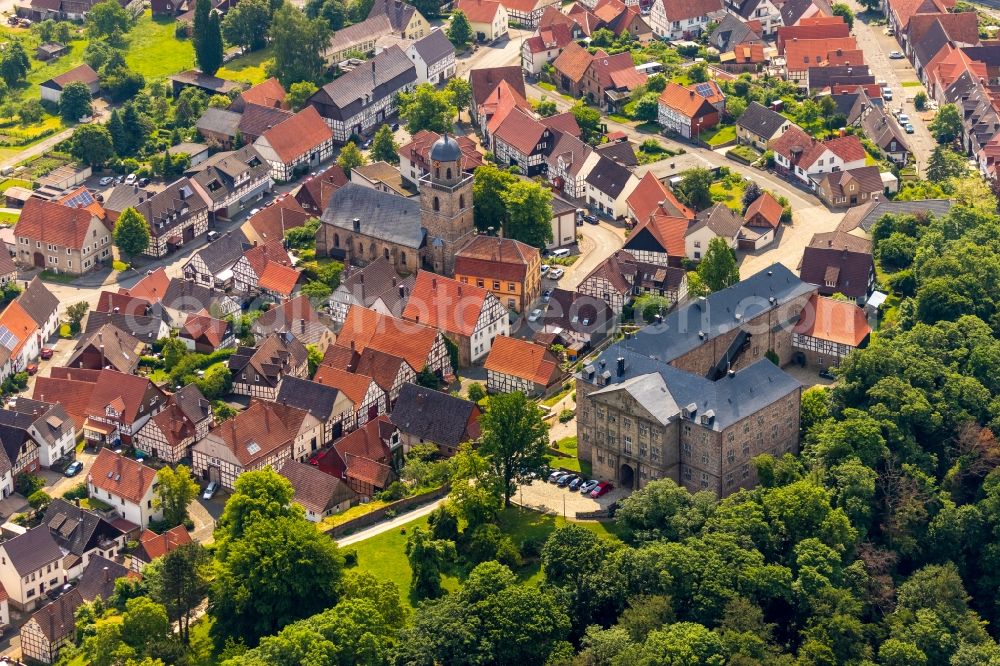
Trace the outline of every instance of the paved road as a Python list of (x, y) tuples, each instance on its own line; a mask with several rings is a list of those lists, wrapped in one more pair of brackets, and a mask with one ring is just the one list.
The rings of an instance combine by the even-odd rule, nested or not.
[(507, 39), (493, 45), (481, 46), (475, 51), (468, 55), (458, 58), (457, 67), (457, 76), (463, 76), (471, 69), (505, 66), (520, 63), (521, 47), (524, 39), (533, 35), (532, 31), (511, 28)]
[[(620, 223), (612, 223), (602, 219), (598, 225), (585, 224), (577, 229), (583, 234), (585, 241), (583, 245), (587, 250), (572, 266), (566, 267), (566, 273), (559, 281), (558, 286), (572, 292), (587, 275), (610, 255), (622, 247), (625, 238), (624, 225)], [(550, 286), (552, 281), (546, 279), (546, 286)]]
[(381, 522), (350, 535), (336, 540), (337, 545), (343, 547), (398, 528), (407, 523), (429, 514), (447, 499), (442, 498), (400, 515), (389, 521)]
[[(893, 93), (893, 101), (887, 103), (887, 108), (896, 109), (902, 106), (909, 117), (916, 133), (906, 136), (911, 152), (916, 156), (919, 173), (923, 175), (927, 160), (936, 143), (927, 128), (925, 122), (911, 101), (906, 101), (908, 96), (912, 98), (918, 92), (925, 89), (921, 86), (903, 86), (903, 82), (919, 82), (916, 72), (907, 58), (892, 60), (887, 56), (893, 51), (902, 51), (901, 47), (893, 36), (885, 35), (885, 26), (869, 25), (860, 17), (855, 21), (853, 31), (859, 46), (864, 51), (865, 60), (876, 80), (886, 80)], [(855, 0), (849, 0), (849, 4), (856, 13), (863, 11), (861, 5)], [(933, 117), (929, 112), (928, 118)]]
[(64, 140), (73, 135), (74, 128), (68, 128), (41, 141), (25, 149), (10, 157), (0, 161), (0, 168), (12, 167), (25, 160), (47, 152)]

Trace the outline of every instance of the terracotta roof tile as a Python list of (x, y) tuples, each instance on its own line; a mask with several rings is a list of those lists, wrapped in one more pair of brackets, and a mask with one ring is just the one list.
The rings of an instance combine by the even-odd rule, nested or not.
[(203, 337), (213, 348), (217, 348), (226, 337), (230, 327), (230, 323), (224, 320), (216, 319), (206, 315), (190, 314), (187, 319), (181, 331), (182, 336), (196, 341)]
[(764, 220), (771, 229), (775, 229), (779, 226), (783, 208), (779, 202), (768, 192), (765, 192), (751, 203), (744, 215), (744, 220), (750, 222), (758, 215)]
[(23, 208), (19, 219), (15, 226), (14, 231), (16, 237), (26, 237), (33, 241), (80, 249), (85, 243), (87, 233), (95, 216), (87, 208), (75, 208), (33, 197), (28, 199)]
[(210, 435), (218, 436), (245, 468), (285, 447), (291, 447), (307, 412), (294, 407), (253, 399), (247, 409), (224, 422), (211, 431)]
[(285, 232), (304, 225), (311, 215), (307, 213), (295, 198), (286, 196), (275, 204), (264, 208), (246, 220), (245, 225), (249, 226), (262, 242), (274, 240), (283, 240)]
[(637, 221), (645, 221), (650, 215), (663, 209), (662, 212), (675, 216), (694, 219), (696, 213), (679, 201), (670, 189), (665, 186), (652, 172), (647, 172), (633, 191), (628, 197), (626, 201)]
[(537, 34), (529, 38), (525, 41), (525, 45), (531, 53), (541, 53), (553, 49), (561, 49), (573, 41), (572, 31), (570, 27), (571, 23), (552, 23), (550, 25), (538, 28)]
[(827, 23), (806, 25), (782, 26), (777, 27), (777, 39), (776, 43), (779, 55), (785, 54), (785, 45), (794, 40), (821, 40), (850, 37), (850, 29), (841, 17), (832, 17), (835, 19)]
[(141, 463), (114, 452), (106, 448), (102, 448), (92, 464), (88, 479), (95, 487), (104, 490), (133, 503), (140, 503), (155, 482), (156, 476), (156, 470)]
[(138, 298), (143, 299), (152, 304), (159, 303), (164, 297), (170, 284), (170, 279), (163, 268), (159, 268), (154, 271), (149, 273), (129, 289), (121, 288), (118, 293)]
[(802, 312), (793, 332), (798, 334), (846, 345), (857, 347), (870, 335), (871, 329), (867, 321), (864, 311), (853, 302), (830, 298), (814, 294)]
[(456, 0), (454, 7), (454, 11), (462, 11), (466, 16), (470, 22), (491, 24), (497, 12), (501, 8), (501, 3), (488, 0)]
[(302, 155), (333, 139), (332, 132), (314, 106), (307, 106), (292, 117), (263, 133), (258, 141), (266, 141), (284, 163), (288, 163)]
[(723, 8), (722, 0), (656, 0), (662, 3), (667, 20), (672, 22), (701, 17), (714, 12), (720, 12)]
[(180, 546), (194, 543), (185, 525), (179, 525), (161, 534), (157, 534), (147, 529), (143, 531), (139, 538), (139, 547), (145, 557), (144, 561), (150, 562), (157, 558), (175, 550)]
[(827, 140), (822, 144), (828, 149), (846, 162), (850, 162), (865, 159), (865, 151), (863, 145), (858, 137), (853, 135), (848, 135)]
[(429, 326), (381, 314), (372, 310), (354, 305), (350, 308), (336, 343), (338, 346), (352, 348), (359, 352), (369, 347), (385, 352), (402, 356), (417, 373), (424, 369), (440, 334), (438, 330)]
[(493, 296), (484, 289), (425, 271), (420, 270), (403, 314), (403, 318), (430, 326), (455, 335), (464, 336), (472, 336), (481, 313)]
[[(629, 239), (638, 238), (640, 233), (645, 230), (652, 234), (662, 248), (669, 256), (680, 257), (686, 256), (685, 239), (689, 224), (689, 219), (656, 213), (647, 220), (639, 224), (635, 230), (631, 233)], [(624, 248), (629, 250), (629, 242), (626, 241)]]
[(8, 329), (16, 339), (14, 346), (9, 349), (9, 357), (17, 357), (30, 337), (38, 330), (38, 325), (16, 299), (8, 305), (0, 315), (0, 324)]
[(558, 72), (574, 82), (580, 82), (590, 65), (595, 56), (591, 55), (588, 51), (574, 42), (571, 42), (553, 62), (553, 66)]
[(706, 105), (711, 106), (708, 99), (694, 91), (679, 85), (671, 81), (667, 83), (659, 98), (659, 103), (679, 112), (689, 118), (693, 118), (700, 114), (708, 111)]
[(559, 378), (558, 360), (547, 348), (531, 342), (506, 336), (498, 336), (494, 339), (492, 347), (484, 365), (485, 370), (513, 376), (544, 386), (548, 386)]
[(275, 262), (268, 262), (264, 270), (260, 275), (258, 279), (258, 283), (261, 288), (271, 292), (283, 295), (288, 296), (292, 293), (300, 277), (300, 271), (288, 266), (283, 265)]
[(356, 407), (361, 406), (373, 381), (371, 377), (350, 372), (327, 365), (320, 365), (313, 377), (314, 382), (337, 389), (346, 395)]
[(242, 92), (240, 96), (244, 103), (284, 108), (285, 104), (286, 91), (277, 79), (272, 77)]
[(538, 249), (513, 239), (493, 237), (480, 235), (473, 237), (455, 256), (455, 274), (482, 277), (491, 277), (504, 281), (524, 282), (529, 267), (541, 261)]

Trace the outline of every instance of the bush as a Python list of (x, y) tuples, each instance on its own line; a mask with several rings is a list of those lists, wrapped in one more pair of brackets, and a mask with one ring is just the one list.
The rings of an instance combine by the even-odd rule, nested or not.
[(358, 562), (358, 553), (356, 548), (349, 548), (342, 551), (344, 557), (344, 561), (346, 566), (355, 566)]
[(406, 485), (399, 481), (394, 481), (382, 491), (378, 495), (378, 499), (390, 502), (402, 499), (408, 495), (409, 491)]
[(528, 537), (523, 542), (521, 548), (521, 556), (525, 558), (535, 558), (540, 556), (545, 539), (540, 537)]
[(559, 414), (558, 419), (560, 423), (566, 423), (574, 418), (575, 414), (575, 411), (571, 409), (563, 409)]
[(470, 384), (467, 391), (468, 399), (477, 403), (486, 397), (487, 394), (481, 383), (475, 382)]
[(914, 98), (914, 103), (916, 110), (920, 111), (924, 111), (927, 107), (928, 97), (925, 92), (921, 91), (916, 94)]
[(43, 488), (45, 484), (44, 479), (40, 476), (29, 474), (22, 474), (17, 477), (15, 485), (16, 491), (27, 498), (35, 492)]
[(63, 498), (69, 500), (74, 500), (87, 498), (89, 495), (88, 487), (86, 482), (81, 482), (74, 486), (68, 491), (64, 493)]

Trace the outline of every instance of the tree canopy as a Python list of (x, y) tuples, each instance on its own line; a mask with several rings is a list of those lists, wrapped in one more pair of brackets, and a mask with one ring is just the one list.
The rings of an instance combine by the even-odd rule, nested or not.
[(123, 254), (129, 257), (133, 257), (144, 252), (150, 245), (151, 235), (148, 223), (142, 215), (134, 208), (130, 207), (123, 210), (114, 226), (113, 236), (115, 244)]

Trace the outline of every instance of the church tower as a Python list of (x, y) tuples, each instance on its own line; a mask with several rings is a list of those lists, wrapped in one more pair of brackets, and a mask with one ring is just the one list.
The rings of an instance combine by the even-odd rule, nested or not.
[(461, 171), (462, 153), (458, 142), (447, 134), (434, 143), (430, 151), (430, 172), (420, 179), (421, 221), (426, 233), (426, 259), (436, 272), (449, 277), (453, 276), (455, 255), (474, 234), (472, 190), (474, 177)]

